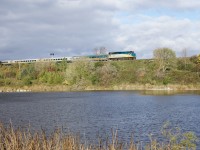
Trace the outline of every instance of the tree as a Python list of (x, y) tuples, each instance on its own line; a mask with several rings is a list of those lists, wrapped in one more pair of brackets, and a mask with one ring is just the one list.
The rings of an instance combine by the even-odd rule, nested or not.
[(70, 84), (72, 85), (83, 86), (89, 85), (91, 81), (90, 80), (91, 77), (94, 73), (94, 63), (88, 61), (78, 60), (74, 62), (69, 65), (66, 70), (65, 81)]
[(95, 48), (94, 47), (94, 51), (96, 55), (104, 55), (108, 52), (107, 51), (106, 47), (102, 46), (103, 47)]
[(182, 55), (184, 55), (182, 57), (184, 61), (184, 64), (186, 70), (187, 60), (187, 49), (185, 47), (182, 51)]
[(114, 66), (110, 64), (112, 63), (106, 63), (105, 65), (97, 69), (97, 72), (99, 76), (100, 84), (104, 86), (106, 86), (111, 85), (111, 84), (115, 78), (116, 76), (117, 78), (117, 68)]
[[(199, 63), (198, 62), (198, 57), (199, 56), (195, 55), (190, 57), (190, 61), (195, 64)], [(200, 61), (200, 58), (199, 59)]]
[(172, 49), (168, 48), (157, 48), (159, 49), (155, 49), (153, 53), (154, 57), (156, 60), (159, 67), (158, 70), (163, 72), (164, 74), (166, 70), (172, 68), (176, 63), (176, 55), (174, 51)]
[(200, 55), (199, 53), (197, 62), (200, 63)]

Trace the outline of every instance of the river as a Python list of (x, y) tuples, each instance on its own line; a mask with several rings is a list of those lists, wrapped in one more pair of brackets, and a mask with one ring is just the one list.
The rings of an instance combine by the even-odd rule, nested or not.
[(200, 138), (200, 92), (196, 91), (173, 93), (166, 92), (162, 93), (158, 92), (140, 91), (89, 91), (87, 92), (72, 92), (38, 93), (0, 93), (0, 121), (7, 125), (11, 121), (14, 126), (26, 126), (30, 124), (32, 129), (37, 130), (43, 129), (50, 133), (57, 127), (61, 128), (65, 131), (70, 131), (74, 133), (79, 133), (85, 140), (95, 140), (98, 135), (104, 136), (111, 135), (111, 129), (118, 130), (119, 136), (123, 141), (129, 141), (133, 133), (136, 139), (144, 141), (148, 141), (148, 135), (151, 134), (157, 138), (162, 140), (161, 132), (161, 128), (166, 121), (169, 121), (173, 127), (180, 127), (184, 133), (184, 131), (193, 131)]

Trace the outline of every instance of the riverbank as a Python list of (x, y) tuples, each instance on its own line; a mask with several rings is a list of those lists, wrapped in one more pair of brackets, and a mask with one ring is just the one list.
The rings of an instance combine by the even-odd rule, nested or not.
[(129, 90), (138, 90), (157, 91), (171, 91), (190, 90), (200, 90), (200, 85), (176, 85), (157, 85), (143, 84), (145, 85), (137, 84), (122, 84), (120, 85), (116, 85), (107, 87), (99, 86), (76, 86), (58, 85), (37, 85), (18, 87), (10, 87), (8, 86), (0, 87), (0, 92), (55, 92), (74, 91), (105, 91), (110, 90), (108, 91)]

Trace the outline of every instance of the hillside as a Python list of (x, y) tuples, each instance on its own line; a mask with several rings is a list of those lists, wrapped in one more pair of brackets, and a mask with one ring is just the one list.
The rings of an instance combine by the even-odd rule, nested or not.
[(160, 67), (161, 62), (156, 59), (146, 60), (117, 61), (91, 62), (82, 60), (71, 63), (68, 63), (64, 61), (59, 63), (52, 62), (40, 63), (22, 64), (6, 65), (8, 66), (2, 65), (0, 67), (0, 89), (15, 89), (22, 88), (29, 89), (35, 91), (53, 90), (57, 91), (74, 90), (90, 90), (98, 89), (96, 90), (111, 89), (122, 89), (148, 89), (164, 88), (169, 87), (173, 89), (200, 89), (200, 65), (197, 61), (195, 56), (190, 58), (177, 58), (172, 61), (170, 65), (166, 65), (166, 69), (164, 70)]

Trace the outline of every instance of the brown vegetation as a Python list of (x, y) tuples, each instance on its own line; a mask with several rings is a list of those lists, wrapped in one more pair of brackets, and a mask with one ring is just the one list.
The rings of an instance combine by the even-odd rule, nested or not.
[(60, 131), (62, 130), (55, 130), (52, 134), (48, 135), (44, 132), (46, 131), (36, 132), (30, 131), (30, 127), (28, 128), (19, 128), (15, 129), (11, 123), (8, 127), (4, 127), (3, 124), (0, 124), (0, 150), (121, 150), (125, 149), (132, 150), (139, 150), (143, 149), (148, 150), (176, 150), (197, 149), (195, 144), (197, 140), (196, 136), (192, 132), (188, 132), (182, 133), (177, 129), (175, 130), (166, 128), (166, 125), (163, 126), (162, 131), (163, 136), (166, 138), (166, 142), (159, 142), (155, 139), (150, 136), (150, 143), (144, 143), (140, 142), (134, 143), (133, 137), (128, 144), (118, 140), (117, 131), (113, 131), (111, 140), (107, 139), (108, 140), (102, 139), (97, 139), (97, 144), (83, 144), (87, 142), (81, 142), (80, 137), (72, 134), (65, 134)]

